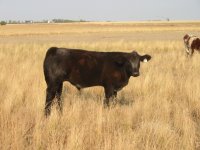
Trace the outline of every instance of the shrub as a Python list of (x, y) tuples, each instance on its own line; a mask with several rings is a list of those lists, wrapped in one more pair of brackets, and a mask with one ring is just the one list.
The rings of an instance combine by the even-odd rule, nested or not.
[(1, 21), (0, 24), (1, 25), (6, 25), (6, 22), (5, 21)]

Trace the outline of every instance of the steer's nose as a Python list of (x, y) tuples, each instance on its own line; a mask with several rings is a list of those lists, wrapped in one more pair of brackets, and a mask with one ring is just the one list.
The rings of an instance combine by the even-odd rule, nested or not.
[(133, 72), (133, 76), (136, 77), (140, 75), (140, 73), (138, 72)]

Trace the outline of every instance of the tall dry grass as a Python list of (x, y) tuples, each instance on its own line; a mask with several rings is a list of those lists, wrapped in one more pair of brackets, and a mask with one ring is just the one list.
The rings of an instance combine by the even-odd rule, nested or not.
[[(130, 28), (130, 23), (120, 23), (125, 30), (127, 25), (130, 32), (123, 32), (120, 27), (117, 31), (115, 24), (110, 24), (108, 28), (104, 27), (106, 32), (101, 30), (101, 23), (93, 25), (92, 23), (87, 25), (83, 24), (74, 29), (75, 33), (71, 34), (69, 30), (73, 24), (59, 29), (65, 32), (61, 34), (48, 34), (56, 31), (59, 27), (55, 24), (51, 30), (46, 30), (44, 34), (37, 32), (38, 26), (30, 27), (35, 29), (26, 35), (20, 31), (27, 32), (25, 26), (6, 26), (2, 29), (0, 39), (0, 108), (0, 149), (67, 149), (71, 150), (78, 149), (84, 149), (125, 150), (129, 149), (133, 150), (159, 150), (164, 149), (169, 150), (189, 150), (200, 149), (200, 62), (200, 56), (197, 52), (192, 59), (188, 59), (184, 54), (184, 47), (182, 41), (182, 36), (186, 32), (191, 32), (191, 30), (187, 30), (188, 24), (185, 22), (185, 30), (179, 30), (178, 24), (171, 27), (173, 30), (165, 31), (155, 24), (151, 32), (146, 32), (149, 28), (149, 23), (142, 25), (140, 34), (134, 27), (134, 22)], [(131, 78), (129, 83), (118, 95), (116, 104), (107, 109), (102, 108), (104, 93), (102, 87), (96, 87), (84, 89), (81, 94), (72, 86), (68, 83), (65, 83), (62, 97), (64, 101), (64, 108), (62, 116), (56, 110), (56, 104), (54, 105), (52, 113), (49, 118), (45, 118), (43, 114), (44, 109), (46, 84), (44, 80), (42, 66), (46, 50), (51, 46), (78, 48), (100, 51), (129, 51), (136, 49), (139, 53), (143, 54), (147, 53), (152, 55), (152, 59), (149, 63), (141, 64), (141, 76), (136, 78)], [(200, 35), (199, 28), (194, 28), (192, 32)], [(78, 34), (83, 27), (89, 32)], [(90, 32), (91, 25), (97, 32)], [(19, 28), (20, 34), (17, 33)], [(30, 33), (34, 31), (34, 35)], [(154, 28), (159, 29), (155, 31)], [(9, 34), (14, 31), (12, 35)]]

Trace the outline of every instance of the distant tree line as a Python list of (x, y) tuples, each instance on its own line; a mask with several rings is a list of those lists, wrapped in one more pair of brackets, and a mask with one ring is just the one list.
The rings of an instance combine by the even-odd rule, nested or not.
[(40, 23), (66, 23), (81, 22), (87, 22), (87, 21), (80, 19), (81, 20), (76, 20), (62, 19), (54, 19), (50, 20), (42, 20), (38, 21), (28, 20), (21, 21), (17, 20), (19, 21), (14, 20), (4, 21), (0, 21), (0, 25), (13, 24), (25, 24)]
[(75, 20), (61, 19), (53, 19), (52, 22), (57, 23), (65, 23), (78, 22), (87, 22), (87, 21), (80, 19), (82, 20)]
[(0, 21), (0, 25), (5, 25), (8, 24), (4, 21)]

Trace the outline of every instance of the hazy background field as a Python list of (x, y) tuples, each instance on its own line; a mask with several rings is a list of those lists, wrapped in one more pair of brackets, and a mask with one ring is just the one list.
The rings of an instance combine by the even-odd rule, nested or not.
[[(0, 149), (43, 149), (65, 149), (74, 150), (78, 149), (97, 150), (101, 149), (106, 150), (134, 150), (159, 150), (164, 149), (169, 150), (189, 150), (200, 149), (200, 54), (195, 53), (193, 58), (190, 59), (185, 56), (182, 38), (185, 33), (189, 33), (200, 36), (200, 22), (129, 22), (103, 23), (98, 22), (94, 23), (45, 24), (17, 25), (12, 25), (0, 26), (0, 138)], [(46, 84), (44, 80), (42, 63), (47, 49), (52, 46), (74, 48), (79, 48), (98, 51), (124, 51), (129, 52), (136, 49), (140, 54), (149, 54), (153, 56), (150, 62), (141, 64), (141, 76), (136, 78), (131, 78), (129, 84), (119, 93), (115, 104), (108, 109), (102, 108), (102, 103), (104, 96), (103, 88), (99, 87), (88, 88), (83, 90), (81, 94), (72, 86), (66, 82), (63, 90), (64, 110), (61, 117), (54, 106), (51, 116), (47, 119), (43, 115), (45, 99), (45, 94)]]

